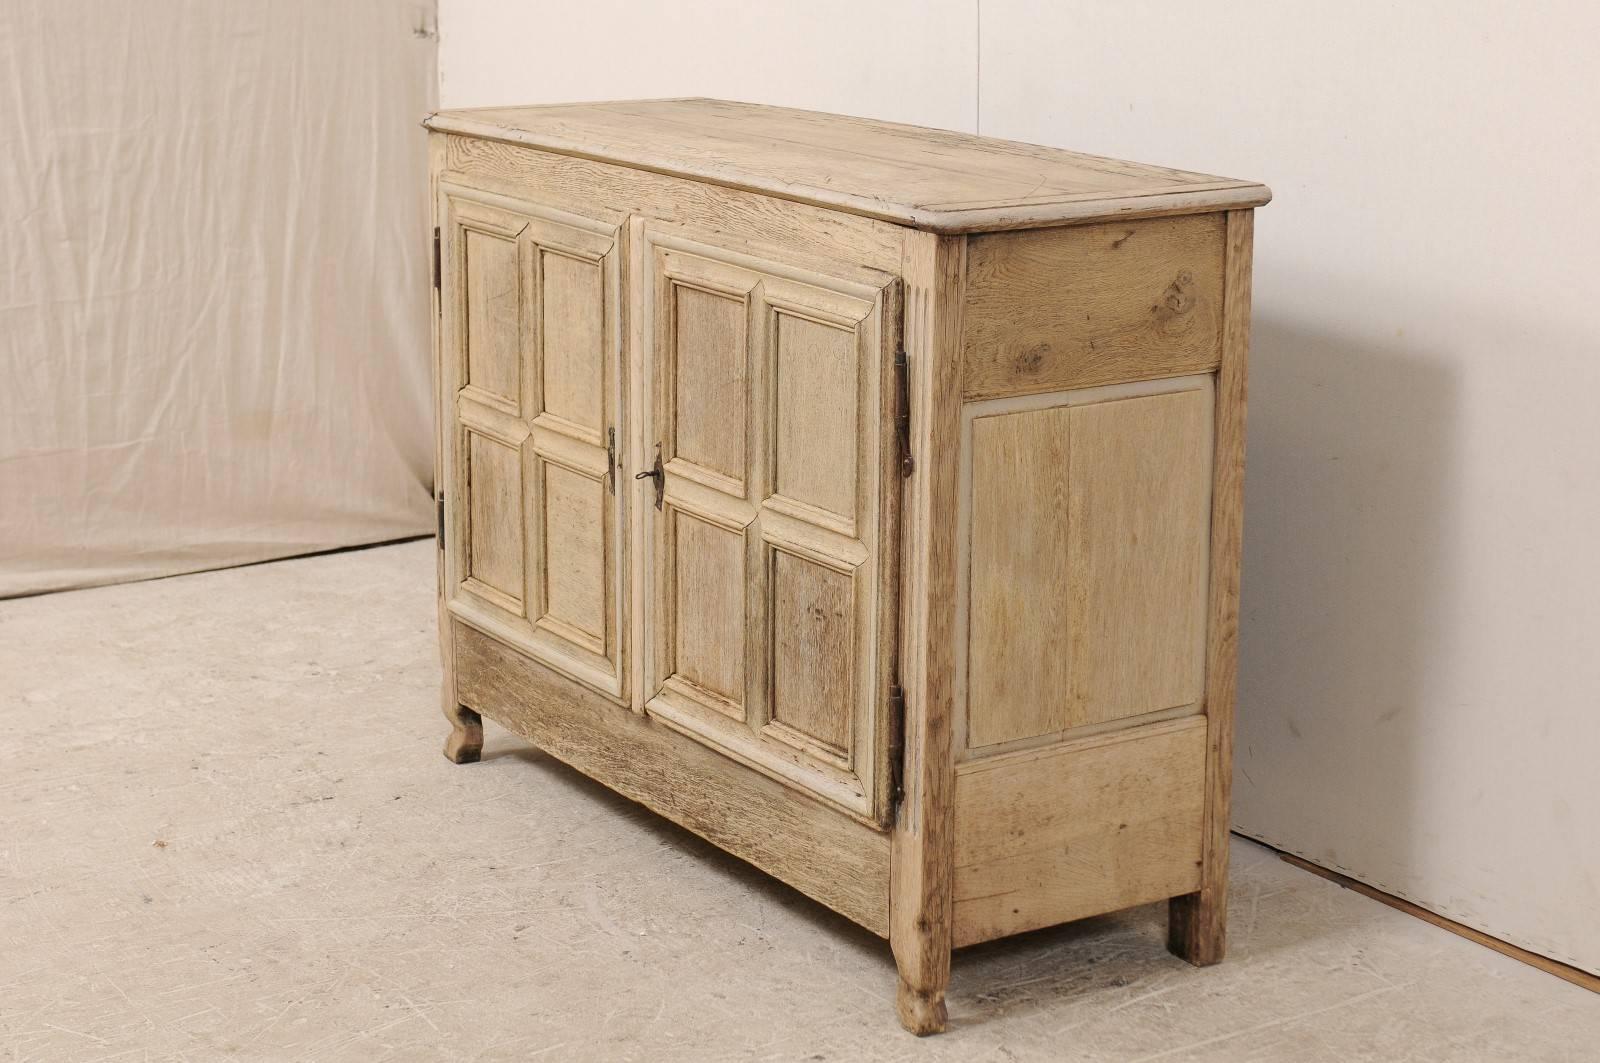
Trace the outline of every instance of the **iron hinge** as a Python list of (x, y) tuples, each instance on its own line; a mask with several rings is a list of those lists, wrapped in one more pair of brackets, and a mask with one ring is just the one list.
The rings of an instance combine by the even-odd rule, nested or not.
[(435, 290), (440, 290), (442, 282), (441, 247), (441, 237), (440, 228), (436, 226), (433, 230), (432, 239), (432, 249), (431, 272), (432, 285)]
[(903, 688), (897, 682), (889, 688), (889, 712), (890, 794), (891, 808), (898, 806), (904, 795), (904, 775), (906, 716), (906, 702)]
[(896, 351), (894, 358), (894, 371), (896, 398), (895, 423), (900, 452), (901, 477), (909, 477), (915, 468), (911, 447), (909, 379), (908, 355), (902, 346)]
[(616, 495), (617, 465), (615, 442), (615, 430), (613, 426), (607, 430), (607, 480), (608, 492), (612, 495)]
[(439, 549), (443, 550), (445, 539), (445, 501), (443, 495), (436, 497), (436, 538)]

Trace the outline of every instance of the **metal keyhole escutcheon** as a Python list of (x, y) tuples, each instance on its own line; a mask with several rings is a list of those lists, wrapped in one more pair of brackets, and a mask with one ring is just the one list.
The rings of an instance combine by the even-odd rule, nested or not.
[(664, 485), (664, 474), (661, 456), (661, 444), (657, 443), (655, 449), (655, 456), (652, 469), (635, 474), (635, 479), (653, 479), (655, 493), (654, 506), (659, 511), (663, 508)]

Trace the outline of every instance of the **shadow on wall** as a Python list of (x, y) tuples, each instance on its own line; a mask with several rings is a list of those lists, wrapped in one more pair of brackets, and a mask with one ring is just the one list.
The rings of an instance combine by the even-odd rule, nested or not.
[[(1422, 684), (1458, 603), (1452, 581), (1459, 452), (1461, 369), (1439, 352), (1407, 346), (1403, 337), (1375, 343), (1358, 336), (1318, 331), (1263, 313), (1253, 322), (1234, 817), (1239, 832), (1344, 871), (1340, 839), (1360, 839), (1364, 867), (1415, 867), (1420, 774), (1426, 770), (1429, 739), (1421, 730)], [(1295, 847), (1304, 837), (1328, 840), (1314, 852)]]

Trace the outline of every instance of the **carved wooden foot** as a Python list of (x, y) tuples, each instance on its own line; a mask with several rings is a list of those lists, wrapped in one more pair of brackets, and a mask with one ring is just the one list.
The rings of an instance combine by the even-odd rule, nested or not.
[(902, 976), (898, 981), (896, 1007), (899, 1020), (906, 1030), (918, 1036), (926, 1036), (943, 1032), (946, 1028), (947, 1014), (944, 989), (926, 990), (913, 988)]
[(480, 758), (483, 742), (483, 733), (481, 717), (478, 713), (455, 702), (453, 698), (447, 698), (444, 709), (445, 715), (453, 726), (444, 748), (445, 757), (456, 764), (477, 762)]

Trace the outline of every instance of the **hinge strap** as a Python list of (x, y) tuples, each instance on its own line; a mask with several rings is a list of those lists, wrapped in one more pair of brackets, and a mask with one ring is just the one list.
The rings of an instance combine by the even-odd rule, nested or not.
[(444, 549), (445, 541), (445, 498), (441, 495), (436, 498), (436, 538), (439, 549)]
[(432, 285), (435, 290), (440, 290), (442, 283), (441, 238), (440, 228), (436, 226), (433, 230), (432, 241), (432, 258), (431, 271)]
[(901, 474), (903, 478), (911, 476), (915, 465), (911, 448), (911, 440), (908, 357), (904, 347), (896, 349), (894, 360), (894, 370), (896, 397), (895, 423), (900, 449)]
[(904, 689), (896, 682), (889, 689), (890, 731), (890, 795), (891, 805), (898, 805), (904, 794), (904, 761), (905, 757), (906, 707)]
[(617, 463), (615, 441), (615, 427), (610, 427), (607, 432), (607, 479), (608, 493), (616, 495)]

